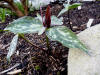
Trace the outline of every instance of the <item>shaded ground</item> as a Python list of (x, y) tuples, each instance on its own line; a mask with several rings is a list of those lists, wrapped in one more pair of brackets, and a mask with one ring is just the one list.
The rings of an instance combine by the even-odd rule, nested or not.
[[(59, 43), (55, 42), (50, 42), (51, 53), (47, 54), (46, 52), (32, 46), (22, 39), (20, 37), (17, 47), (17, 51), (19, 51), (19, 55), (16, 54), (16, 53), (12, 56), (10, 65), (6, 60), (7, 48), (8, 48), (12, 38), (13, 38), (14, 34), (10, 33), (8, 33), (0, 32), (0, 72), (5, 70), (11, 67), (17, 63), (20, 63), (20, 66), (17, 67), (17, 69), (22, 69), (22, 71), (21, 75), (65, 75), (67, 74), (67, 62), (68, 48), (64, 47)], [(86, 23), (87, 23), (89, 18), (93, 18), (94, 20), (93, 25), (100, 23), (100, 2), (94, 2), (96, 3), (89, 2), (87, 3), (83, 3), (82, 5), (82, 9), (80, 10), (76, 9), (72, 10), (70, 10), (70, 23), (72, 26), (74, 32), (77, 33), (78, 33), (83, 30), (86, 29)], [(35, 44), (41, 48), (44, 48), (47, 52), (46, 44), (45, 35), (38, 36), (37, 34), (26, 34), (25, 36), (31, 41)], [(53, 15), (58, 15), (58, 14), (63, 7), (63, 5), (61, 4), (51, 4), (51, 10)], [(0, 23), (0, 29), (4, 29), (12, 20), (16, 19), (16, 17), (8, 17), (6, 22), (4, 23)], [(67, 12), (62, 15), (64, 18), (64, 20), (63, 21), (65, 26), (69, 27), (68, 22), (68, 14)], [(30, 16), (36, 16), (35, 14), (40, 11), (35, 11), (34, 13), (30, 13)], [(45, 13), (45, 9), (44, 7), (44, 11)], [(6, 75), (5, 73), (4, 75)], [(60, 71), (60, 74), (59, 73)]]

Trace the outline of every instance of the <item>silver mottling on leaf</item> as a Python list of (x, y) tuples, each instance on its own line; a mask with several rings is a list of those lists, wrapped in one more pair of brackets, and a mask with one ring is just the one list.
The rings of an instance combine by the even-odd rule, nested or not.
[(18, 38), (18, 34), (14, 36), (10, 44), (10, 46), (8, 50), (9, 50), (8, 54), (7, 55), (7, 60), (10, 61), (10, 58), (14, 53), (16, 49)]
[(88, 50), (85, 45), (81, 42), (80, 43), (80, 39), (79, 41), (78, 39), (74, 32), (73, 32), (65, 26), (59, 26), (57, 27), (53, 27), (47, 30), (46, 34), (50, 40), (51, 39), (53, 41), (57, 41), (61, 43), (63, 45), (69, 48), (78, 48), (84, 51), (84, 52), (88, 52)]

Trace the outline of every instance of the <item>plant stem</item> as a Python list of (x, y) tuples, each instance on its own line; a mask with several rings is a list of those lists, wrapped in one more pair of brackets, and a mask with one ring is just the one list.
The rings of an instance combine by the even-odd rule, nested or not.
[(19, 36), (29, 43), (33, 46), (45, 52), (48, 56), (48, 57), (52, 58), (55, 62), (57, 62), (55, 58), (53, 56), (49, 55), (48, 51), (50, 52), (49, 45), (49, 40), (47, 36), (46, 37), (47, 42), (48, 50), (47, 52), (46, 50), (35, 45), (26, 38), (25, 39), (24, 34), (19, 34)]
[(70, 10), (68, 10), (68, 24), (71, 30), (73, 31), (72, 27), (70, 23)]
[(40, 9), (42, 20), (43, 25), (44, 24), (43, 17), (42, 7), (40, 5)]
[(49, 38), (46, 36), (47, 47), (49, 51)]
[(24, 34), (19, 34), (19, 36), (25, 40), (25, 41), (29, 43), (33, 46), (41, 50), (45, 51), (45, 49), (39, 47), (34, 44), (26, 38), (25, 39)]
[(10, 31), (8, 30), (0, 30), (0, 32), (6, 31)]
[(5, 14), (5, 9), (3, 7), (2, 14), (2, 22), (5, 22), (5, 18), (6, 12)]

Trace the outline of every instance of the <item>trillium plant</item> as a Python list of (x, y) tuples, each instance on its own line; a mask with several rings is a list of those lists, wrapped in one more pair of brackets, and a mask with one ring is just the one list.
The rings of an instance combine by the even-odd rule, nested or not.
[(73, 32), (65, 26), (63, 26), (63, 21), (62, 23), (63, 18), (62, 17), (60, 18), (55, 17), (57, 16), (51, 15), (50, 7), (49, 4), (46, 10), (45, 16), (43, 18), (42, 11), (41, 9), (41, 17), (38, 13), (37, 15), (38, 16), (34, 18), (29, 16), (25, 16), (18, 19), (9, 24), (5, 29), (5, 31), (9, 31), (15, 34), (15, 36), (14, 36), (10, 45), (8, 54), (7, 55), (7, 59), (10, 60), (10, 58), (14, 53), (15, 52), (18, 39), (19, 35), (20, 36), (24, 39), (31, 44), (33, 44), (23, 36), (25, 35), (23, 34), (30, 33), (38, 33), (38, 35), (42, 35), (43, 33), (46, 34), (47, 44), (48, 49), (49, 47), (49, 38), (52, 41), (56, 41), (60, 42), (63, 46), (70, 48), (78, 48), (83, 51), (87, 53), (88, 54), (89, 54), (88, 50), (84, 44), (79, 40), (78, 39), (74, 32)]

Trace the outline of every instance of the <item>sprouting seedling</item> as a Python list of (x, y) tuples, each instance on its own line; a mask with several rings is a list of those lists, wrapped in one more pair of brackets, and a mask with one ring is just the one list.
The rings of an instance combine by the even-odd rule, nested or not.
[[(78, 39), (76, 35), (69, 29), (65, 26), (62, 26), (63, 22), (62, 23), (62, 18), (58, 18), (55, 16), (51, 16), (50, 11), (50, 6), (48, 6), (46, 12), (45, 17), (44, 19), (42, 15), (42, 17), (38, 14), (37, 13), (37, 17), (33, 18), (33, 17), (26, 16), (18, 19), (10, 23), (4, 30), (8, 30), (13, 33), (16, 34), (13, 40), (12, 41), (11, 45), (14, 45), (14, 46), (13, 50), (10, 47), (9, 50), (8, 54), (13, 51), (13, 53), (10, 55), (6, 55), (9, 57), (6, 59), (10, 59), (10, 58), (14, 52), (15, 51), (16, 47), (15, 45), (17, 45), (17, 44), (12, 44), (17, 42), (13, 42), (15, 41), (15, 38), (17, 41), (18, 37), (17, 39), (18, 36), (16, 35), (19, 35), (25, 40), (32, 45), (36, 46), (37, 47), (37, 46), (35, 45), (25, 38), (23, 34), (30, 33), (38, 33), (40, 35), (44, 33), (45, 35), (46, 33), (47, 40), (57, 41), (61, 43), (64, 46), (70, 48), (78, 48), (83, 51), (87, 53), (88, 55), (89, 53), (88, 48), (79, 40)], [(38, 47), (38, 48), (42, 50), (44, 49)], [(54, 26), (54, 25), (58, 25), (59, 26)], [(12, 47), (13, 47), (13, 46), (9, 46)]]
[(70, 22), (70, 14), (69, 10), (76, 8), (82, 4), (78, 3), (75, 3), (71, 5), (70, 2), (70, 0), (68, 0), (68, 3), (66, 4), (62, 4), (64, 5), (64, 9), (62, 9), (58, 15), (58, 17), (62, 15), (64, 13), (68, 11), (68, 24), (71, 30), (73, 30), (71, 25)]
[(63, 4), (64, 8), (62, 9), (58, 15), (58, 17), (62, 15), (64, 13), (72, 9), (76, 8), (82, 4), (78, 3), (75, 3), (71, 5), (69, 1), (68, 4)]

